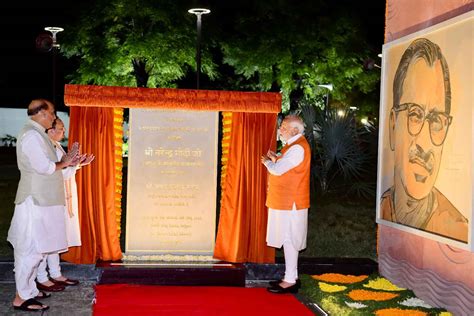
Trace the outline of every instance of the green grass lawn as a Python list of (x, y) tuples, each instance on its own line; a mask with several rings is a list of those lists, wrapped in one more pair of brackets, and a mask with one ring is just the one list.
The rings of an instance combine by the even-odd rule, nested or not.
[(308, 226), (307, 249), (301, 253), (301, 256), (308, 257), (351, 257), (370, 258), (376, 260), (376, 237), (375, 206), (370, 206), (365, 203), (326, 201), (322, 200), (314, 203), (309, 212)]
[[(329, 197), (316, 198), (309, 212), (309, 218), (307, 248), (300, 254), (304, 257), (356, 257), (376, 259), (376, 239), (375, 206), (360, 202), (336, 199)], [(0, 259), (7, 260), (13, 260), (13, 252), (6, 239), (14, 208), (14, 200), (19, 177), (19, 172), (16, 166), (15, 153), (11, 150), (0, 147)], [(277, 256), (283, 255), (282, 251), (277, 251)]]

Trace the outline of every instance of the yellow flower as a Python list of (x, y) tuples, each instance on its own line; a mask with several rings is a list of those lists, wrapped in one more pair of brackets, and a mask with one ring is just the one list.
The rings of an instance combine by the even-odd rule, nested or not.
[(438, 315), (441, 316), (453, 316), (453, 314), (449, 312), (442, 312)]
[(352, 313), (353, 309), (346, 306), (340, 305), (335, 297), (329, 296), (330, 297), (323, 298), (321, 301), (321, 307), (331, 315), (344, 316), (348, 316)]
[(358, 276), (350, 275), (346, 275), (335, 273), (324, 273), (326, 274), (318, 275), (312, 275), (312, 278), (321, 281), (336, 283), (340, 283), (349, 284), (363, 281), (364, 280), (369, 276), (365, 275)]
[(346, 286), (336, 285), (332, 285), (327, 283), (321, 282), (319, 282), (319, 287), (322, 291), (330, 293), (338, 292), (343, 291), (347, 288)]
[(406, 290), (406, 289), (398, 287), (385, 278), (378, 278), (374, 280), (370, 280), (367, 284), (362, 285), (365, 287), (379, 290), (392, 291), (401, 291)]
[(428, 314), (424, 312), (417, 310), (404, 310), (396, 308), (391, 308), (387, 309), (382, 309), (375, 312), (375, 316), (427, 316)]
[(400, 295), (398, 294), (386, 292), (382, 292), (365, 290), (352, 290), (347, 294), (352, 300), (357, 301), (371, 300), (378, 301), (383, 301), (392, 299)]

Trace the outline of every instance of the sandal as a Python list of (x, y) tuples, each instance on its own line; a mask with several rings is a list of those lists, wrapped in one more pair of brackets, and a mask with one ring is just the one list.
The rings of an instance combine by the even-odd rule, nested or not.
[(34, 298), (37, 299), (43, 299), (51, 297), (51, 294), (49, 294), (43, 291), (39, 291), (38, 295)]
[[(30, 298), (22, 303), (20, 306), (17, 306), (13, 305), (14, 310), (31, 311), (35, 312), (40, 311), (44, 311), (49, 309), (49, 306), (45, 305), (38, 301), (34, 299)], [(41, 306), (41, 308), (31, 308), (31, 306)]]
[(59, 286), (74, 286), (79, 284), (80, 283), (79, 280), (77, 280), (66, 278), (63, 281), (54, 279), (55, 278), (50, 278), (50, 281)]
[(46, 285), (41, 284), (40, 282), (36, 282), (37, 289), (41, 291), (54, 292), (59, 292), (65, 290), (65, 286), (62, 286), (53, 282), (53, 285), (48, 286)]

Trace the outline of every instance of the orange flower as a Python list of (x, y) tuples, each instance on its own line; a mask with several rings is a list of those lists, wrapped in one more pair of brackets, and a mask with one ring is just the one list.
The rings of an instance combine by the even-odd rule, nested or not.
[(375, 312), (375, 316), (427, 316), (428, 314), (422, 311), (416, 310), (404, 310), (396, 308), (391, 308), (387, 309), (382, 309)]
[(371, 300), (378, 301), (383, 301), (392, 299), (398, 296), (399, 296), (399, 294), (393, 293), (376, 291), (362, 290), (352, 290), (347, 294), (352, 300), (357, 301)]
[(349, 284), (354, 283), (360, 282), (364, 280), (369, 276), (365, 275), (356, 276), (352, 275), (346, 275), (335, 273), (324, 273), (326, 274), (318, 275), (312, 275), (312, 278), (318, 280), (326, 282), (339, 283)]

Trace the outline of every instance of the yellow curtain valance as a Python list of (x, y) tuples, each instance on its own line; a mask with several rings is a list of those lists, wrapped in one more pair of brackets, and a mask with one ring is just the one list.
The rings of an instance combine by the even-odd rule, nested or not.
[(161, 109), (173, 109), (201, 111), (218, 111), (264, 113), (279, 113), (281, 110), (281, 94), (272, 92), (248, 92), (226, 91), (174, 89), (168, 88), (145, 88), (127, 87), (84, 85), (65, 85), (64, 101), (67, 106), (98, 107), (148, 108)]

